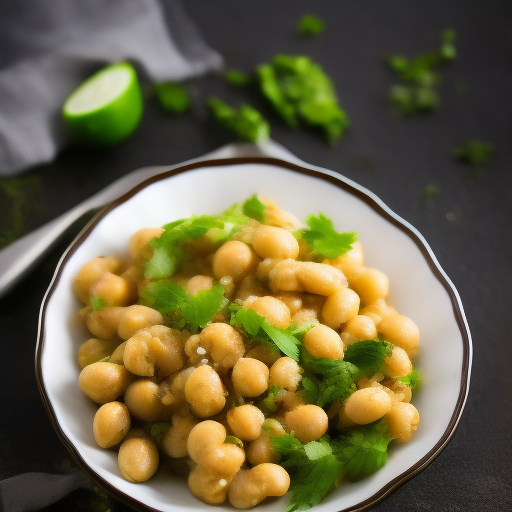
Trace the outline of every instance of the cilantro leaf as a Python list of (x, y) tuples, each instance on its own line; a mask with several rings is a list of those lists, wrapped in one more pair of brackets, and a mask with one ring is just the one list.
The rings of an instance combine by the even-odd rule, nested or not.
[(306, 223), (310, 229), (304, 228), (299, 231), (300, 234), (308, 244), (310, 251), (329, 259), (334, 259), (352, 249), (352, 244), (359, 238), (356, 232), (339, 233), (334, 229), (332, 220), (327, 217), (322, 212), (316, 217), (310, 214), (306, 219)]
[(388, 97), (388, 102), (394, 107), (404, 116), (426, 112), (436, 109), (439, 104), (439, 95), (435, 87), (426, 86), (394, 85), (390, 89)]
[(259, 403), (259, 406), (263, 408), (270, 413), (272, 413), (276, 411), (278, 407), (276, 402), (277, 396), (284, 388), (272, 385), (268, 389), (268, 393), (266, 397)]
[(243, 203), (242, 212), (247, 216), (256, 220), (261, 223), (265, 222), (264, 221), (264, 212), (266, 207), (258, 198), (256, 194), (255, 194)]
[(240, 306), (236, 304), (231, 304), (231, 318), (230, 322), (233, 326), (243, 330), (251, 337), (263, 343), (275, 345), (281, 352), (299, 362), (299, 351), (300, 341), (291, 333), (290, 329), (284, 329), (276, 327), (267, 322), (265, 318), (259, 315), (254, 311)]
[(495, 152), (495, 148), (492, 144), (475, 139), (472, 139), (452, 150), (452, 157), (457, 160), (474, 165), (482, 164), (488, 161)]
[(237, 70), (229, 70), (224, 73), (224, 77), (229, 84), (235, 87), (244, 87), (250, 82), (250, 78), (247, 74)]
[(261, 92), (269, 101), (277, 112), (290, 127), (297, 127), (300, 119), (309, 125), (321, 128), (330, 143), (336, 143), (349, 126), (349, 121), (345, 112), (340, 108), (332, 82), (319, 65), (314, 63), (306, 56), (277, 55), (270, 63), (260, 65), (257, 70), (257, 74)]
[(384, 362), (385, 358), (391, 355), (393, 347), (389, 342), (378, 340), (363, 340), (349, 345), (345, 353), (344, 360), (358, 367), (360, 373), (358, 377), (370, 377), (377, 373)]
[(439, 193), (439, 187), (433, 184), (429, 184), (424, 187), (422, 191), (423, 197), (427, 199), (436, 197)]
[(215, 314), (219, 312), (227, 305), (228, 301), (224, 295), (224, 289), (219, 283), (208, 290), (201, 290), (195, 295), (187, 293), (185, 289), (176, 283), (165, 280), (151, 282), (141, 294), (140, 299), (142, 304), (157, 310), (166, 318), (167, 322), (177, 328), (182, 329), (186, 326), (193, 332), (205, 327)]
[(270, 127), (268, 123), (257, 110), (247, 105), (242, 105), (238, 111), (228, 106), (217, 98), (211, 97), (208, 102), (208, 104), (216, 121), (226, 129), (232, 131), (241, 139), (256, 143), (266, 141), (270, 135)]
[(398, 377), (395, 379), (403, 382), (414, 391), (421, 386), (422, 382), (422, 375), (420, 371), (416, 369), (413, 369), (410, 374), (403, 377)]
[(297, 31), (301, 34), (307, 36), (314, 36), (319, 34), (323, 32), (325, 28), (325, 24), (323, 20), (313, 15), (309, 14), (301, 17), (297, 25)]
[(90, 305), (93, 311), (97, 311), (105, 308), (109, 305), (108, 304), (106, 300), (100, 297), (95, 296), (91, 296), (90, 299)]
[(159, 102), (162, 108), (171, 113), (178, 114), (185, 112), (189, 107), (190, 102), (188, 94), (186, 90), (183, 86), (176, 83), (165, 82), (155, 85), (155, 91)]

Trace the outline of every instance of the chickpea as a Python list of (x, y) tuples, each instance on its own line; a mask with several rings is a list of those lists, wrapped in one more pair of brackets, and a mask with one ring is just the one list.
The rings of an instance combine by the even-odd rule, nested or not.
[(123, 477), (127, 480), (132, 483), (145, 481), (152, 477), (158, 468), (159, 460), (159, 454), (156, 444), (152, 441), (146, 438), (133, 438), (123, 442), (119, 450), (118, 459), (119, 468)]
[(277, 264), (282, 260), (278, 259), (266, 258), (258, 265), (256, 272), (256, 276), (259, 280), (264, 281), (268, 281), (270, 273)]
[(263, 225), (255, 231), (252, 241), (253, 248), (261, 258), (285, 259), (289, 258), (296, 259), (299, 253), (299, 245), (292, 233), (282, 228)]
[(376, 327), (379, 327), (380, 322), (394, 312), (388, 305), (384, 299), (377, 299), (374, 303), (367, 306), (361, 309), (359, 314), (369, 317), (374, 323)]
[(121, 395), (135, 378), (125, 367), (107, 362), (96, 362), (87, 366), (81, 371), (78, 382), (81, 390), (90, 398), (96, 402), (102, 404), (113, 401)]
[(212, 357), (213, 361), (217, 363), (224, 368), (232, 368), (235, 364), (237, 360), (244, 356), (245, 350), (245, 346), (241, 336), (231, 325), (223, 323), (213, 323), (205, 327), (200, 334), (201, 345)]
[(119, 306), (127, 306), (132, 303), (137, 299), (137, 288), (133, 282), (130, 282), (125, 279), (110, 272), (106, 272), (90, 287), (90, 294), (106, 301), (107, 305), (112, 307)]
[(188, 479), (188, 485), (190, 490), (195, 497), (208, 504), (220, 504), (224, 502), (227, 496), (229, 487), (233, 479), (233, 475), (224, 475), (218, 472), (213, 471), (208, 467), (197, 465), (190, 473)]
[(276, 347), (264, 345), (260, 344), (248, 351), (245, 355), (248, 358), (256, 359), (264, 363), (267, 367), (271, 367), (281, 356), (280, 350)]
[(264, 363), (256, 359), (248, 358), (240, 358), (233, 367), (232, 376), (232, 380), (235, 391), (240, 395), (246, 397), (255, 397), (260, 395), (268, 389), (269, 373), (269, 369)]
[(276, 419), (266, 419), (263, 425), (262, 431), (259, 437), (251, 443), (247, 449), (246, 454), (248, 461), (254, 466), (268, 462), (278, 462), (280, 458), (278, 452), (274, 449), (270, 440), (270, 436), (281, 435), (286, 433), (282, 425)]
[(316, 357), (332, 359), (343, 359), (344, 353), (344, 345), (338, 333), (326, 325), (320, 324), (307, 331), (304, 337), (304, 345), (310, 354)]
[[(251, 296), (263, 296), (267, 294), (267, 292), (262, 284), (256, 275), (252, 274), (243, 279), (243, 280), (240, 284), (236, 297), (238, 299), (244, 301)], [(263, 264), (261, 262), (260, 266)]]
[(118, 333), (122, 339), (127, 340), (136, 334), (136, 332), (142, 329), (156, 325), (163, 325), (163, 317), (159, 312), (151, 308), (141, 305), (133, 305), (126, 308), (125, 312), (119, 324)]
[(377, 339), (377, 330), (373, 321), (368, 316), (360, 315), (356, 315), (345, 323), (341, 332), (341, 336), (345, 343), (347, 345), (363, 340), (373, 340)]
[(304, 290), (314, 294), (325, 296), (329, 296), (338, 290), (342, 289), (348, 285), (345, 277), (342, 272), (335, 268), (321, 263), (309, 262), (301, 262), (297, 272), (297, 277)]
[(174, 414), (172, 417), (172, 425), (162, 437), (161, 443), (163, 451), (169, 456), (173, 458), (178, 458), (188, 456), (187, 441), (191, 431), (198, 423), (197, 419), (189, 415), (184, 417)]
[(108, 361), (109, 362), (115, 364), (123, 365), (124, 350), (126, 346), (126, 341), (118, 345), (111, 355)]
[(339, 329), (340, 325), (355, 317), (358, 313), (360, 301), (359, 297), (354, 291), (349, 288), (342, 288), (328, 297), (322, 309), (322, 315), (325, 324), (333, 329)]
[(389, 291), (389, 280), (384, 273), (374, 268), (364, 267), (362, 272), (354, 279), (349, 280), (350, 287), (359, 294), (362, 304), (372, 304), (377, 300), (386, 297)]
[(358, 390), (351, 395), (347, 400), (345, 404), (345, 412), (348, 418), (354, 422), (360, 425), (371, 423), (383, 417), (389, 410), (392, 404), (390, 396), (382, 389), (375, 387), (370, 387)]
[(231, 276), (235, 282), (240, 282), (248, 275), (254, 273), (259, 262), (258, 258), (251, 248), (241, 241), (231, 240), (222, 245), (215, 253), (213, 259), (213, 271), (216, 278), (219, 279), (225, 276)]
[(357, 241), (352, 244), (352, 249), (333, 260), (328, 263), (342, 271), (345, 275), (351, 272), (354, 267), (361, 267), (364, 263), (364, 259), (361, 241)]
[(299, 406), (304, 405), (304, 400), (302, 394), (297, 392), (289, 391), (285, 390), (281, 397), (278, 393), (276, 396), (276, 402), (281, 401), (283, 406), (286, 411), (291, 411)]
[(403, 377), (409, 374), (412, 370), (412, 364), (406, 352), (398, 346), (394, 346), (391, 355), (386, 358), (382, 367), (381, 370), (384, 375), (388, 377)]
[(213, 446), (220, 446), (226, 440), (226, 428), (221, 424), (212, 420), (206, 420), (201, 422), (192, 429), (187, 440), (187, 450), (193, 460), (198, 463), (201, 462), (206, 451)]
[(124, 364), (131, 372), (137, 375), (150, 377), (155, 376), (160, 379), (169, 375), (183, 366), (184, 360), (182, 344), (178, 332), (161, 325), (156, 325), (139, 331), (126, 342), (123, 358)]
[(403, 382), (399, 380), (391, 379), (387, 379), (381, 382), (382, 385), (388, 388), (393, 392), (396, 397), (397, 401), (406, 402), (410, 402), (412, 398), (412, 389)]
[(91, 260), (83, 266), (73, 281), (73, 290), (75, 294), (83, 303), (87, 304), (89, 301), (90, 290), (91, 286), (103, 276), (107, 272), (115, 272), (120, 268), (120, 263), (118, 259), (113, 257), (98, 257)]
[(318, 319), (318, 312), (314, 309), (306, 308), (308, 309), (303, 309), (298, 312), (294, 315), (292, 319), (292, 323), (299, 326), (307, 324), (313, 324), (315, 325), (320, 323)]
[(227, 414), (227, 421), (235, 436), (246, 441), (253, 441), (258, 438), (261, 432), (261, 428), (265, 419), (263, 412), (255, 406), (247, 404), (231, 409)]
[(209, 276), (201, 275), (196, 275), (187, 282), (186, 286), (186, 290), (188, 294), (196, 295), (200, 291), (206, 290), (210, 290), (213, 286), (213, 278)]
[(296, 391), (301, 380), (300, 368), (297, 362), (293, 359), (289, 357), (281, 357), (274, 363), (270, 369), (270, 384), (278, 387), (282, 387), (289, 391)]
[(101, 339), (110, 340), (117, 337), (118, 328), (127, 308), (119, 307), (108, 307), (97, 311), (92, 311), (88, 314), (86, 322), (88, 328), (91, 333)]
[(302, 296), (300, 293), (288, 292), (284, 292), (276, 297), (287, 306), (290, 311), (290, 315), (294, 315), (301, 310), (303, 303)]
[(133, 260), (137, 262), (150, 259), (152, 255), (152, 248), (145, 246), (154, 238), (159, 237), (164, 232), (164, 228), (156, 227), (154, 228), (143, 228), (134, 233), (131, 238), (129, 244), (129, 251)]
[(261, 316), (265, 317), (268, 322), (276, 327), (287, 328), (291, 323), (290, 311), (286, 305), (277, 298), (270, 296), (265, 296), (249, 300), (249, 299), (245, 301), (244, 306), (255, 311)]
[(348, 417), (345, 410), (345, 404), (343, 404), (339, 411), (338, 416), (338, 421), (337, 428), (341, 430), (343, 430), (357, 426), (357, 424)]
[(104, 404), (96, 412), (93, 423), (93, 431), (95, 439), (98, 445), (103, 448), (108, 448), (116, 445), (121, 442), (129, 430), (131, 424), (129, 411), (125, 404), (116, 401)]
[(285, 416), (286, 423), (289, 429), (295, 432), (295, 436), (303, 443), (305, 443), (319, 439), (327, 431), (328, 425), (328, 417), (324, 410), (316, 405), (309, 404), (307, 405), (302, 405), (286, 413)]
[(188, 378), (185, 385), (185, 395), (187, 400), (190, 404), (194, 414), (200, 417), (207, 417), (216, 414), (222, 410), (226, 402), (224, 391), (224, 387), (220, 378), (216, 372), (210, 366), (204, 365), (195, 369)]
[(172, 410), (169, 406), (164, 406), (159, 395), (159, 385), (148, 379), (141, 379), (132, 383), (125, 391), (124, 400), (126, 405), (134, 417), (143, 421), (150, 421), (167, 420), (171, 418)]
[(81, 345), (78, 351), (78, 361), (81, 368), (83, 368), (88, 365), (101, 360), (111, 355), (119, 344), (119, 341), (112, 341), (95, 338), (91, 338)]
[(241, 470), (234, 477), (229, 490), (229, 501), (235, 507), (241, 509), (251, 508), (259, 503), (268, 496), (283, 496), (288, 491), (290, 483), (290, 478), (286, 470), (276, 464), (268, 463), (264, 463), (247, 470)]
[(272, 292), (276, 293), (279, 291), (305, 291), (297, 276), (297, 272), (301, 262), (298, 262), (293, 259), (287, 259), (277, 262), (271, 269), (268, 274), (269, 286)]
[(385, 340), (403, 349), (409, 357), (413, 357), (417, 354), (419, 347), (419, 330), (416, 324), (409, 318), (403, 315), (393, 314), (382, 320), (379, 325), (378, 330), (383, 336)]
[(406, 442), (410, 440), (417, 429), (420, 421), (419, 414), (416, 408), (411, 403), (398, 402), (386, 413), (385, 418), (387, 420), (390, 432), (390, 435), (401, 442)]
[(162, 402), (166, 405), (172, 405), (175, 407), (181, 405), (186, 404), (185, 389), (185, 384), (189, 377), (195, 369), (194, 367), (190, 367), (175, 373), (162, 381), (160, 385), (160, 394)]

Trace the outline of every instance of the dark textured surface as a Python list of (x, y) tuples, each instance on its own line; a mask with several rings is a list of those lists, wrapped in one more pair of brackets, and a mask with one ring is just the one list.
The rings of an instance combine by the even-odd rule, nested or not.
[[(293, 131), (276, 118), (252, 91), (231, 90), (219, 77), (210, 77), (191, 83), (195, 102), (192, 112), (173, 119), (161, 112), (149, 99), (143, 121), (135, 136), (116, 148), (102, 153), (68, 149), (52, 164), (29, 172), (40, 182), (33, 194), (39, 208), (23, 225), (27, 231), (51, 219), (129, 171), (147, 165), (173, 163), (196, 157), (230, 140), (207, 122), (202, 100), (212, 93), (232, 102), (251, 101), (272, 121), (272, 137), (304, 160), (339, 172), (376, 192), (394, 211), (420, 229), (461, 295), (474, 341), (474, 360), (470, 392), (466, 408), (453, 439), (434, 463), (375, 507), (378, 511), (512, 511), (512, 386), (509, 374), (512, 352), (509, 306), (512, 298), (510, 268), (512, 253), (512, 172), (512, 99), (510, 88), (512, 73), (512, 5), (509, 0), (420, 2), (396, 1), (276, 1), (242, 2), (234, 0), (187, 0), (186, 8), (210, 44), (225, 56), (227, 66), (247, 70), (281, 52), (311, 54), (332, 77), (342, 103), (352, 120), (352, 129), (336, 148), (329, 148), (318, 134), (307, 130)], [(0, 479), (28, 471), (64, 471), (73, 466), (45, 414), (35, 383), (33, 362), (39, 306), (60, 255), (77, 230), (77, 226), (34, 272), (0, 302), (0, 359), (2, 366), (0, 385), (3, 407), (0, 417)], [(398, 118), (384, 103), (386, 92), (395, 79), (380, 62), (383, 55), (399, 51), (411, 56), (436, 46), (440, 31), (447, 26), (456, 29), (458, 56), (454, 64), (444, 69), (440, 109), (431, 115), (409, 119)], [(450, 160), (450, 148), (473, 136), (496, 144), (496, 155), (483, 167), (480, 179), (471, 178), (467, 168)], [(103, 501), (88, 491), (78, 491), (46, 510), (129, 510), (118, 501)], [(293, 29), (299, 16), (309, 11), (326, 19), (326, 32), (314, 39), (299, 38)], [(433, 205), (422, 200), (422, 188), (432, 182), (441, 190)], [(8, 201), (0, 195), (0, 222), (9, 225)], [(463, 83), (465, 94), (455, 92)]]

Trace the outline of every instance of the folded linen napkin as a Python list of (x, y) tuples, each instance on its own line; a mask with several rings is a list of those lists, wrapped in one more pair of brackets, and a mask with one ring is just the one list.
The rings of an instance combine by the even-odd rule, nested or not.
[(222, 67), (222, 57), (207, 46), (177, 0), (166, 0), (167, 25), (159, 0), (31, 0), (17, 0), (0, 4), (0, 120), (0, 175), (13, 175), (31, 166), (51, 161), (67, 140), (60, 117), (60, 110), (64, 101), (78, 85), (101, 65), (126, 59), (132, 61), (153, 81), (179, 81)]

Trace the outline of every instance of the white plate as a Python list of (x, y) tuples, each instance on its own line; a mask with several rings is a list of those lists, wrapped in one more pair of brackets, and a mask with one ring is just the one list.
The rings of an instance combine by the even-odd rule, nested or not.
[[(168, 172), (145, 181), (101, 212), (83, 231), (62, 257), (41, 309), (36, 365), (39, 387), (50, 418), (60, 438), (89, 475), (118, 497), (141, 510), (171, 511), (214, 510), (193, 497), (184, 481), (162, 472), (144, 484), (130, 484), (120, 476), (115, 452), (103, 450), (96, 445), (92, 431), (92, 422), (97, 406), (85, 397), (78, 387), (79, 367), (76, 360), (78, 346), (89, 337), (83, 326), (75, 320), (80, 304), (71, 291), (71, 282), (83, 264), (97, 255), (125, 255), (131, 234), (142, 227), (161, 225), (193, 214), (215, 214), (257, 192), (273, 198), (285, 209), (304, 219), (307, 214), (322, 212), (331, 217), (338, 231), (358, 231), (363, 246), (366, 265), (380, 269), (390, 278), (390, 300), (399, 313), (412, 317), (421, 330), (420, 353), (414, 364), (423, 371), (424, 384), (413, 400), (422, 420), (412, 442), (401, 445), (392, 444), (387, 465), (362, 482), (343, 484), (316, 507), (315, 511), (361, 510), (367, 508), (430, 463), (450, 439), (460, 418), (468, 391), (472, 352), (470, 336), (458, 294), (421, 235), (367, 190), (335, 173), (310, 166), (304, 167), (270, 158), (246, 158), (195, 163)], [(287, 501), (286, 497), (258, 505), (257, 510), (283, 511)], [(216, 509), (233, 510), (228, 504)]]

